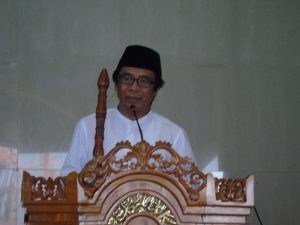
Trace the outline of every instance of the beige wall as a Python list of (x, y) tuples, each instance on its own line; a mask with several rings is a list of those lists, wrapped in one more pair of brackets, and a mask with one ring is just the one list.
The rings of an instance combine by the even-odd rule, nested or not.
[[(1, 0), (0, 6), (0, 149), (16, 149), (20, 154), (33, 153), (66, 152), (75, 123), (80, 117), (95, 111), (97, 92), (96, 82), (101, 68), (105, 67), (112, 73), (125, 47), (130, 44), (142, 44), (156, 49), (161, 53), (164, 78), (167, 84), (160, 92), (154, 105), (154, 109), (184, 127), (189, 134), (200, 168), (207, 171), (220, 170), (230, 177), (245, 176), (253, 172), (256, 177), (256, 205), (265, 224), (274, 225), (295, 225), (300, 223), (299, 207), (300, 163), (300, 71), (299, 67), (300, 57), (300, 4), (299, 0), (289, 1), (255, 0), (251, 1), (157, 1), (25, 1)], [(117, 100), (111, 83), (108, 99), (109, 106), (115, 106)], [(257, 220), (251, 215), (250, 224), (258, 224)]]

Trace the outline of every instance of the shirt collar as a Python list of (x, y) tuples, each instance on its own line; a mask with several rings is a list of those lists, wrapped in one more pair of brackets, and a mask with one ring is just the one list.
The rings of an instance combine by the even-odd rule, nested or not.
[[(136, 121), (134, 120), (132, 120), (124, 116), (117, 108), (116, 106), (115, 111), (116, 113), (119, 118), (127, 124), (132, 124), (136, 125)], [(150, 108), (150, 110), (147, 114), (142, 117), (138, 119), (139, 123), (142, 124), (146, 122), (150, 119), (152, 114), (152, 110)]]

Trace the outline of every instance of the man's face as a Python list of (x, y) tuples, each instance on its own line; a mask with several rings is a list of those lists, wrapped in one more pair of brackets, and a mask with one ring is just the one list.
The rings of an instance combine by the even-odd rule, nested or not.
[[(147, 114), (151, 108), (151, 104), (156, 95), (156, 91), (154, 87), (155, 75), (153, 71), (147, 69), (132, 67), (123, 67), (120, 71), (117, 85), (115, 87), (119, 99), (119, 103), (118, 108), (123, 115), (131, 119), (134, 119), (132, 109), (133, 106), (139, 118)], [(145, 80), (151, 81), (150, 87), (141, 87), (136, 79), (140, 79), (140, 84)], [(125, 75), (125, 79), (130, 78), (134, 78), (133, 84), (127, 84), (123, 82), (120, 76)]]

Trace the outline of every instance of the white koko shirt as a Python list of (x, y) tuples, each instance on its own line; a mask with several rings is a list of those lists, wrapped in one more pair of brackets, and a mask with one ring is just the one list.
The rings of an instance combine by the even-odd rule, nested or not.
[[(166, 118), (152, 111), (151, 111), (146, 115), (139, 119), (139, 121), (143, 134), (144, 140), (154, 146), (157, 141), (162, 141), (169, 142), (174, 150), (175, 150), (182, 156), (187, 156), (194, 160), (194, 156), (188, 137), (183, 129)], [(87, 162), (92, 159), (95, 140), (96, 117), (94, 113), (81, 119), (77, 124), (74, 131), (69, 151), (60, 174), (64, 176), (73, 171), (80, 172)], [(141, 137), (139, 131), (136, 120), (135, 122), (127, 118), (120, 113), (117, 108), (109, 108), (107, 112), (104, 129), (104, 141), (103, 145), (104, 149), (104, 154), (107, 154), (119, 142), (129, 140), (132, 146), (141, 141)]]

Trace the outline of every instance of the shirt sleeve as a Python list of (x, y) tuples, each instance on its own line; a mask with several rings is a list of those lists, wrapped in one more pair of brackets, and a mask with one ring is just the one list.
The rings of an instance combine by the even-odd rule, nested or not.
[(189, 139), (186, 133), (182, 128), (178, 133), (174, 141), (173, 147), (181, 157), (185, 157), (186, 156), (192, 159), (192, 160), (196, 165), (196, 159), (193, 152)]
[(87, 154), (86, 154), (88, 147), (86, 136), (87, 136), (82, 120), (80, 120), (77, 124), (74, 130), (73, 134), (68, 153), (65, 160), (60, 174), (63, 176), (69, 175), (68, 174), (73, 171), (79, 173), (84, 166), (87, 161)]

